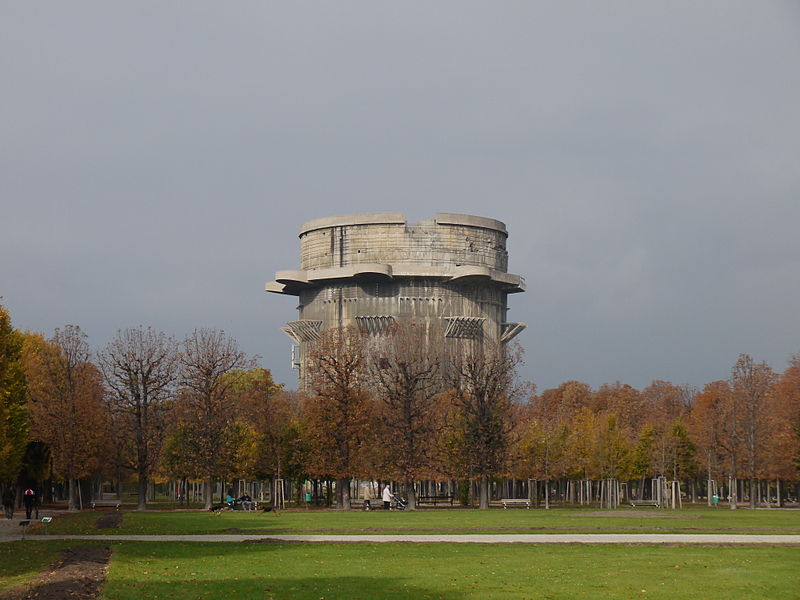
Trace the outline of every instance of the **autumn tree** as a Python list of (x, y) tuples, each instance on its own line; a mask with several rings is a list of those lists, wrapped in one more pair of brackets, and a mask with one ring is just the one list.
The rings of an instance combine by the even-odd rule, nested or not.
[(510, 441), (512, 400), (515, 393), (514, 383), (517, 365), (520, 361), (520, 351), (485, 340), (482, 346), (475, 346), (452, 359), (452, 364), (447, 371), (448, 384), (451, 388), (455, 411), (454, 431), (457, 437), (461, 462), (464, 469), (479, 481), (479, 508), (489, 509), (489, 478), (500, 472), (507, 464)]
[(272, 479), (274, 489), (279, 479), (289, 479), (300, 482), (306, 479), (304, 447), (302, 443), (303, 427), (301, 411), (302, 398), (299, 394), (285, 391), (282, 386), (274, 381), (269, 369), (257, 368), (246, 372), (238, 380), (233, 391), (234, 397), (242, 418), (252, 426), (257, 437), (254, 471), (258, 477)]
[[(580, 410), (588, 405), (591, 394), (590, 388), (587, 384), (576, 381), (568, 381), (555, 388), (546, 390), (540, 395), (532, 397), (523, 414), (524, 424), (519, 443), (520, 463), (527, 475), (549, 481), (553, 475), (567, 477), (574, 463), (570, 454), (570, 436), (573, 423)], [(545, 506), (549, 508), (549, 486), (545, 485)]]
[(191, 441), (197, 473), (204, 478), (204, 499), (207, 509), (212, 506), (212, 481), (246, 471), (253, 454), (253, 432), (238, 415), (237, 406), (231, 392), (236, 383), (243, 375), (243, 371), (255, 367), (255, 361), (239, 348), (238, 343), (220, 330), (197, 329), (183, 341), (179, 359), (181, 392), (179, 398), (179, 404), (182, 416), (178, 426), (183, 429), (183, 435)]
[(795, 479), (800, 473), (800, 353), (791, 357), (788, 367), (780, 376), (770, 400), (769, 412), (773, 416), (772, 423), (772, 442), (769, 449), (769, 454), (774, 476), (786, 479)]
[(22, 362), (22, 339), (20, 333), (12, 328), (9, 312), (0, 304), (0, 484), (9, 485), (15, 481), (19, 473), (27, 442), (27, 421), (25, 408), (26, 398), (26, 382)]
[(619, 382), (612, 384), (604, 384), (593, 393), (590, 401), (592, 410), (597, 414), (613, 414), (616, 418), (616, 427), (629, 436), (629, 441), (632, 441), (646, 419), (646, 414), (644, 400), (641, 393), (632, 386)]
[(77, 491), (78, 480), (99, 471), (103, 448), (109, 434), (109, 419), (105, 404), (101, 373), (91, 361), (91, 353), (86, 336), (77, 325), (69, 325), (57, 330), (48, 342), (35, 334), (26, 334), (25, 359), (29, 382), (29, 412), (32, 436), (50, 446), (53, 472), (68, 483), (68, 510), (78, 510)]
[(350, 510), (350, 482), (364, 467), (374, 430), (374, 405), (366, 386), (366, 363), (364, 338), (356, 327), (329, 329), (310, 347), (308, 387), (313, 396), (307, 403), (305, 412), (307, 423), (306, 435), (310, 452), (309, 467), (311, 472), (336, 478), (336, 505), (338, 509)]
[(748, 354), (741, 354), (733, 368), (730, 380), (732, 392), (732, 399), (737, 408), (736, 415), (741, 421), (741, 427), (745, 448), (745, 459), (750, 482), (750, 507), (755, 508), (757, 500), (758, 480), (762, 463), (762, 457), (765, 452), (771, 420), (767, 408), (768, 400), (775, 378), (773, 371), (765, 362), (757, 363)]
[(688, 431), (702, 458), (709, 482), (717, 475), (721, 474), (721, 468), (726, 456), (732, 453), (734, 458), (732, 462), (736, 462), (735, 457), (738, 450), (738, 440), (727, 435), (728, 427), (727, 413), (729, 409), (731, 390), (727, 381), (717, 381), (707, 384), (695, 397), (688, 420)]
[(109, 401), (112, 413), (113, 425), (119, 444), (123, 446), (121, 456), (125, 461), (125, 465), (135, 470), (138, 477), (138, 510), (146, 509), (148, 486), (150, 478), (159, 461), (166, 422), (165, 418), (168, 405), (174, 394), (178, 363), (177, 346), (174, 339), (161, 332), (141, 327), (118, 331), (116, 336), (98, 355), (98, 361), (110, 394)]
[(571, 424), (570, 433), (567, 443), (566, 455), (570, 458), (567, 469), (572, 477), (587, 479), (600, 475), (596, 470), (596, 463), (595, 458), (597, 439), (598, 419), (594, 412), (587, 406), (579, 410)]
[(387, 436), (393, 439), (391, 450), (385, 458), (397, 478), (404, 483), (409, 509), (413, 510), (417, 507), (413, 481), (431, 472), (436, 452), (436, 439), (443, 426), (437, 397), (442, 391), (442, 357), (440, 346), (425, 344), (425, 338), (430, 332), (415, 324), (394, 325), (387, 333), (374, 339), (367, 363), (371, 381), (381, 402), (379, 417)]
[(673, 459), (679, 440), (674, 436), (676, 422), (680, 424), (690, 405), (691, 392), (684, 386), (678, 386), (666, 381), (656, 380), (642, 390), (642, 421), (652, 432), (653, 443), (650, 452), (650, 464), (655, 475), (666, 476), (670, 471), (674, 471), (674, 463)]
[(628, 433), (620, 427), (616, 414), (612, 413), (606, 413), (599, 419), (595, 459), (600, 477), (620, 479), (627, 477), (631, 471), (632, 450)]

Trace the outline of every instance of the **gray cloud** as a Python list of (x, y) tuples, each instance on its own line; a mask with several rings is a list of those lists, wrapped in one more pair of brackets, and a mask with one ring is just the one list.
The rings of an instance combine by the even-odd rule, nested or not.
[(695, 385), (726, 376), (738, 353), (748, 352), (782, 370), (787, 357), (800, 349), (800, 324), (796, 317), (800, 286), (800, 169), (800, 12), (792, 2), (585, 2), (289, 3), (240, 1), (231, 4), (139, 2), (6, 3), (0, 19), (0, 72), (3, 90), (0, 118), (0, 291), (18, 327), (49, 331), (68, 322), (80, 324), (100, 347), (121, 327), (145, 323), (182, 335), (197, 326), (224, 327), (289, 385), (288, 342), (276, 327), (295, 316), (292, 300), (260, 291), (275, 270), (297, 266), (300, 222), (318, 216), (376, 210), (401, 210), (413, 221), (443, 210), (478, 214), (505, 220), (510, 230), (511, 270), (527, 277), (529, 292), (510, 298), (513, 318), (527, 321), (525, 377), (546, 388), (573, 377), (595, 385), (619, 379), (640, 387), (656, 377)]

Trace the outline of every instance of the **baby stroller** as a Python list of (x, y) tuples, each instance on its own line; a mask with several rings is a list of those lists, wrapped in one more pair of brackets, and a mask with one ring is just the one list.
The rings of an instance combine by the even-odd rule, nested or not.
[(402, 511), (407, 509), (407, 504), (406, 500), (392, 493), (392, 497), (395, 502), (395, 506), (394, 509)]

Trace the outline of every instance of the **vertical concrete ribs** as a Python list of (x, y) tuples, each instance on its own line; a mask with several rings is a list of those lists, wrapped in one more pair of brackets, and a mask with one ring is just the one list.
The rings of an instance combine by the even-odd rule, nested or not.
[(506, 343), (526, 327), (525, 323), (507, 321), (507, 295), (525, 291), (524, 278), (508, 273), (507, 232), (504, 222), (471, 215), (439, 213), (432, 219), (410, 226), (401, 212), (359, 214), (321, 218), (304, 223), (300, 232), (301, 254), (300, 269), (277, 271), (275, 280), (266, 284), (266, 291), (299, 297), (299, 320), (291, 321), (282, 329), (300, 348), (300, 379), (302, 383), (307, 345), (329, 328), (353, 325), (370, 334), (378, 334), (394, 322), (412, 321), (441, 332), (448, 342), (489, 339)]

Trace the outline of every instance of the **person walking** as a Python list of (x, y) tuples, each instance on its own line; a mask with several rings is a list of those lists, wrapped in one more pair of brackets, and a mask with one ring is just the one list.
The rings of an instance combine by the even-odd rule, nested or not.
[(23, 497), (23, 502), (25, 507), (26, 513), (26, 519), (30, 520), (33, 510), (36, 505), (36, 493), (33, 488), (28, 487), (24, 492)]
[(2, 497), (2, 502), (6, 519), (12, 519), (13, 517), (15, 498), (15, 492), (13, 487), (9, 484), (3, 492)]
[(392, 499), (392, 495), (389, 484), (384, 487), (382, 495), (383, 505), (384, 510), (390, 510), (390, 504)]

